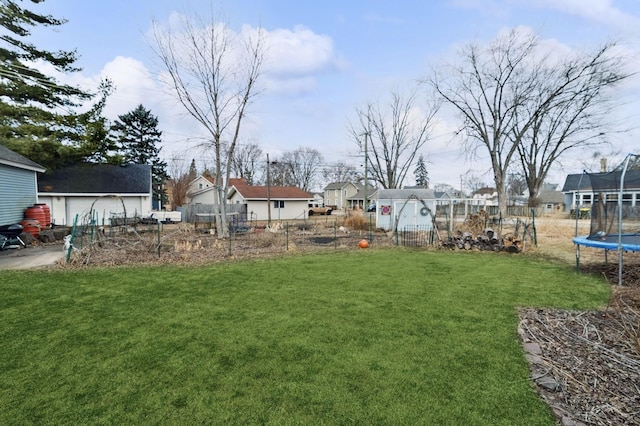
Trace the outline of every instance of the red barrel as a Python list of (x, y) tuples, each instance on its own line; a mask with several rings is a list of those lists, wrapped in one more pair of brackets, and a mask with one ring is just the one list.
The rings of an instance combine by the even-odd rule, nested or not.
[(45, 228), (46, 228), (50, 227), (51, 223), (51, 216), (50, 209), (48, 205), (44, 203), (38, 203), (33, 205), (35, 206), (33, 207), (38, 207), (42, 209), (44, 212), (44, 221), (40, 224)]
[(23, 231), (26, 232), (30, 233), (36, 239), (41, 229), (41, 225), (39, 221), (35, 219), (28, 218), (20, 222), (23, 228)]
[(24, 218), (27, 219), (34, 219), (39, 222), (40, 226), (46, 222), (45, 212), (42, 208), (34, 206), (27, 208), (24, 213)]

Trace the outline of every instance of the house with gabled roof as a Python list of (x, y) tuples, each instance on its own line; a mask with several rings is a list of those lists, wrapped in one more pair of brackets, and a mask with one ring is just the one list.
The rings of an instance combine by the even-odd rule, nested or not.
[(363, 187), (361, 184), (349, 182), (334, 182), (328, 184), (324, 189), (324, 198), (325, 206), (332, 206), (334, 210), (339, 210), (349, 208), (351, 205), (348, 198), (355, 196), (359, 189)]
[(217, 200), (218, 198), (215, 183), (215, 179), (213, 176), (203, 175), (199, 175), (191, 181), (188, 186), (186, 201), (187, 204), (201, 204), (210, 205), (217, 204)]
[[(355, 195), (347, 198), (349, 204), (349, 208), (354, 209), (359, 209), (364, 210), (365, 194), (365, 190), (364, 186), (359, 188)], [(371, 186), (368, 186), (366, 191), (367, 195), (367, 204), (366, 208), (370, 207), (373, 202), (374, 205), (378, 190), (379, 189)]]
[(19, 222), (23, 219), (25, 210), (39, 201), (37, 193), (37, 173), (41, 173), (45, 172), (45, 168), (38, 164), (0, 144), (0, 226), (13, 224)]
[(52, 223), (56, 225), (73, 225), (76, 214), (82, 222), (87, 216), (100, 224), (110, 224), (110, 217), (121, 217), (148, 216), (152, 209), (152, 191), (151, 166), (142, 164), (113, 165), (103, 164), (80, 164), (72, 166), (61, 168), (42, 175), (38, 180), (38, 195), (39, 201), (48, 205), (50, 209)]
[(232, 204), (242, 204), (246, 205), (246, 213), (257, 220), (265, 221), (271, 218), (271, 220), (284, 220), (303, 219), (306, 217), (309, 204), (313, 202), (314, 198), (313, 194), (296, 187), (286, 186), (255, 186), (247, 184), (244, 179), (229, 179), (229, 188), (227, 194), (227, 203)]
[[(597, 202), (599, 197), (601, 196), (608, 201), (618, 200), (618, 189), (612, 189), (604, 191), (594, 191), (589, 173), (568, 174), (561, 192), (564, 194), (564, 205), (565, 209), (586, 208), (590, 208), (593, 203)], [(625, 175), (625, 186), (623, 189), (622, 200), (622, 204), (632, 207), (640, 205), (640, 171), (636, 170), (628, 170)], [(608, 176), (608, 172), (592, 173), (594, 177), (603, 176)]]

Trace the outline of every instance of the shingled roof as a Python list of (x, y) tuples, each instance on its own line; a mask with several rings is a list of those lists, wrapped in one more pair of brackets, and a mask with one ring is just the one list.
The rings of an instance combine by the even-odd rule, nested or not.
[(44, 172), (45, 168), (40, 165), (17, 153), (2, 145), (0, 145), (0, 164), (2, 164), (13, 167), (31, 170), (38, 172)]
[(269, 197), (267, 197), (267, 186), (256, 186), (248, 185), (244, 179), (229, 179), (230, 192), (229, 190), (228, 199), (233, 193), (232, 189), (235, 188), (235, 191), (241, 194), (244, 199), (251, 200), (267, 200), (267, 198), (276, 199), (288, 199), (307, 200), (313, 198), (313, 194), (296, 187), (289, 186), (285, 187), (281, 186), (269, 186)]
[(38, 180), (38, 193), (79, 194), (149, 194), (151, 190), (151, 165), (131, 164), (122, 166), (101, 164), (81, 164), (63, 168), (41, 175)]
[[(568, 174), (561, 192), (569, 192), (579, 190), (592, 190), (592, 185), (589, 173), (582, 173), (578, 174)], [(625, 175), (625, 189), (634, 190), (640, 189), (640, 171), (634, 170), (628, 170)], [(609, 175), (613, 172), (604, 172), (600, 173), (592, 173), (593, 177), (605, 176)], [(617, 182), (611, 189), (617, 189)]]

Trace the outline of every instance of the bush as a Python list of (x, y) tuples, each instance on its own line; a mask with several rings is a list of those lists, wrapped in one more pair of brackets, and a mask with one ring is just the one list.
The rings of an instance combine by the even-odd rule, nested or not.
[(344, 226), (350, 229), (355, 230), (368, 230), (370, 225), (368, 219), (361, 215), (354, 215), (346, 218), (344, 222)]

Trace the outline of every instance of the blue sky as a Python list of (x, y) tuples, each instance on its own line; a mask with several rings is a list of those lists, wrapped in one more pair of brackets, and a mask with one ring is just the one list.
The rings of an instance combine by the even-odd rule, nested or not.
[[(258, 143), (272, 158), (299, 147), (314, 147), (322, 153), (327, 163), (343, 160), (361, 165), (355, 143), (348, 136), (348, 124), (356, 109), (367, 102), (387, 99), (392, 90), (409, 88), (418, 79), (426, 75), (432, 67), (452, 59), (457, 48), (472, 41), (485, 42), (492, 40), (501, 31), (519, 26), (529, 27), (553, 45), (565, 45), (571, 48), (592, 48), (611, 39), (621, 40), (631, 59), (631, 71), (640, 72), (640, 3), (636, 0), (521, 0), (361, 1), (227, 0), (215, 3), (227, 23), (237, 31), (242, 25), (261, 26), (267, 31), (271, 52), (281, 52), (271, 59), (277, 64), (278, 75), (252, 106), (244, 138)], [(34, 34), (37, 45), (52, 49), (77, 49), (80, 56), (78, 64), (84, 70), (72, 76), (60, 76), (60, 80), (93, 89), (101, 78), (108, 77), (116, 83), (116, 91), (110, 98), (105, 113), (110, 120), (128, 112), (141, 103), (158, 117), (164, 134), (163, 151), (166, 158), (198, 159), (201, 164), (212, 164), (213, 159), (196, 148), (201, 133), (155, 78), (161, 70), (148, 44), (152, 19), (165, 23), (172, 13), (191, 13), (209, 8), (210, 0), (112, 0), (97, 3), (84, 0), (48, 0), (32, 9), (69, 20), (55, 31), (39, 30)], [(452, 138), (451, 131), (458, 126), (455, 117), (443, 110), (433, 137), (421, 152), (427, 160), (432, 183), (447, 183), (459, 188), (461, 175), (472, 173), (492, 185), (489, 163), (482, 158), (468, 163), (461, 153), (461, 142)], [(629, 86), (625, 118), (627, 127), (637, 126), (640, 82), (634, 80)], [(615, 150), (638, 151), (638, 131), (634, 130), (615, 139)], [(562, 185), (565, 173), (580, 172), (577, 163), (568, 160), (550, 179)], [(279, 49), (285, 41), (298, 47), (285, 50)]]

